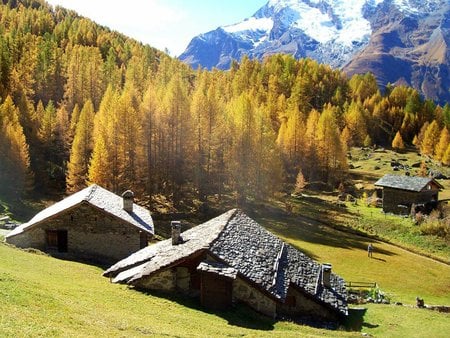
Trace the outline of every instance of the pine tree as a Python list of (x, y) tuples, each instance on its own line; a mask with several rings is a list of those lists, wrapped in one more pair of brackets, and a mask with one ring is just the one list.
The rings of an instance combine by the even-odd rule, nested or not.
[(450, 143), (447, 147), (447, 148), (443, 156), (441, 161), (444, 165), (449, 166), (450, 166)]
[(404, 144), (402, 137), (399, 130), (397, 132), (392, 142), (392, 148), (398, 151), (400, 150), (404, 150), (405, 147)]
[(131, 189), (138, 192), (142, 192), (143, 188), (139, 182), (143, 174), (142, 171), (144, 160), (144, 150), (141, 142), (143, 129), (142, 124), (142, 117), (140, 109), (140, 103), (135, 90), (133, 86), (126, 86), (119, 99), (117, 107), (117, 118), (119, 123), (115, 132), (118, 134), (119, 148), (119, 172), (120, 184), (119, 186), (122, 190)]
[(93, 150), (89, 167), (88, 176), (89, 183), (95, 183), (115, 192), (119, 193), (119, 175), (120, 171), (119, 166), (119, 137), (117, 132), (120, 122), (117, 113), (117, 109), (119, 98), (119, 93), (109, 86), (106, 91), (94, 120)]
[(439, 141), (440, 134), (440, 130), (436, 120), (432, 120), (434, 121), (429, 125), (424, 134), (423, 140), (422, 140), (420, 149), (422, 154), (430, 156), (433, 156), (434, 150), (436, 146), (436, 145)]
[(87, 178), (89, 162), (92, 150), (92, 138), (94, 114), (94, 107), (92, 101), (88, 100), (84, 105), (81, 111), (75, 132), (74, 138), (70, 154), (70, 158), (67, 167), (66, 188), (68, 192), (75, 192), (83, 188), (87, 185)]
[(427, 176), (427, 170), (428, 172), (427, 167), (425, 161), (422, 160), (420, 166), (419, 170), (418, 171), (418, 176), (425, 177)]
[(446, 126), (441, 130), (439, 141), (436, 145), (434, 153), (435, 153), (435, 159), (439, 161), (441, 160), (444, 155), (447, 148), (450, 143), (450, 134)]
[(318, 150), (319, 166), (322, 172), (322, 179), (329, 183), (333, 184), (341, 180), (347, 168), (347, 163), (345, 153), (345, 149), (342, 144), (336, 118), (336, 108), (330, 105), (327, 105), (322, 113), (318, 122), (317, 130), (318, 140)]
[(302, 192), (306, 185), (306, 181), (301, 170), (299, 170), (298, 174), (297, 174), (295, 186), (294, 193), (298, 194)]
[(367, 131), (366, 127), (367, 123), (364, 114), (364, 109), (362, 105), (356, 102), (354, 102), (353, 100), (344, 116), (345, 120), (346, 126), (349, 130), (351, 135), (353, 144), (357, 146), (361, 146), (364, 140), (367, 135)]
[(156, 119), (160, 105), (156, 92), (156, 85), (151, 82), (145, 92), (142, 100), (140, 109), (143, 116), (143, 136), (144, 156), (145, 160), (144, 167), (145, 167), (144, 176), (146, 191), (151, 196), (154, 192), (154, 188), (158, 180), (156, 164), (157, 147), (156, 144), (157, 133), (156, 126)]
[(29, 150), (22, 127), (19, 121), (19, 112), (9, 95), (0, 106), (0, 155), (1, 159), (0, 164), (0, 191), (10, 194), (12, 198), (17, 198), (24, 194), (30, 187), (32, 176), (30, 169)]
[(318, 147), (318, 135), (317, 130), (318, 122), (320, 117), (320, 113), (316, 110), (312, 110), (309, 115), (307, 121), (306, 126), (305, 141), (305, 156), (304, 160), (301, 165), (302, 171), (308, 181), (313, 181), (318, 178), (318, 173), (317, 168), (319, 148)]

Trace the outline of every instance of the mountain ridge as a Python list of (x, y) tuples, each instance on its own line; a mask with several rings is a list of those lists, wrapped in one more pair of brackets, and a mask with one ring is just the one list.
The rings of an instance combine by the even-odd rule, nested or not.
[(350, 1), (334, 0), (270, 0), (252, 16), (239, 23), (221, 27), (193, 38), (184, 53), (179, 56), (180, 60), (194, 67), (228, 69), (233, 59), (239, 61), (244, 55), (261, 60), (266, 56), (278, 53), (292, 54), (297, 59), (307, 57), (343, 70), (350, 76), (357, 73), (373, 72), (382, 87), (390, 83), (405, 83), (417, 89), (425, 96), (441, 103), (450, 101), (450, 61), (450, 3), (444, 0), (354, 0)]

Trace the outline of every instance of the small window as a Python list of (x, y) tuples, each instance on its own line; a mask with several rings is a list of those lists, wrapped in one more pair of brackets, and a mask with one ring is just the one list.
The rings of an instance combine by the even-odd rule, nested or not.
[(58, 249), (58, 234), (56, 230), (47, 230), (47, 247), (50, 249)]
[(68, 235), (67, 230), (47, 230), (46, 233), (47, 248), (50, 249), (56, 250), (59, 252), (67, 252), (68, 250)]

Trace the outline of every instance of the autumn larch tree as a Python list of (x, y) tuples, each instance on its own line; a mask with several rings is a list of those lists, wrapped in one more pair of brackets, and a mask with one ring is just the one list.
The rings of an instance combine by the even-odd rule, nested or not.
[(67, 167), (67, 171), (66, 190), (69, 192), (75, 192), (80, 190), (87, 185), (87, 180), (88, 168), (93, 145), (92, 142), (93, 124), (94, 116), (94, 107), (92, 101), (88, 100), (84, 105), (80, 113), (70, 154), (70, 158)]

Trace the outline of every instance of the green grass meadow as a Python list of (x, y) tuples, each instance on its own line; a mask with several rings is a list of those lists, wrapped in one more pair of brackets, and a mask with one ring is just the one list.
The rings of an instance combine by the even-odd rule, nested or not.
[(351, 318), (348, 326), (335, 331), (314, 328), (283, 321), (274, 321), (253, 312), (244, 306), (223, 313), (214, 313), (203, 311), (197, 301), (182, 297), (159, 294), (145, 294), (123, 286), (109, 283), (108, 279), (101, 277), (101, 268), (75, 262), (59, 260), (45, 255), (20, 250), (0, 243), (0, 337), (127, 337), (154, 336), (168, 337), (212, 337), (227, 336), (264, 337), (268, 336), (285, 337), (340, 337), (357, 337), (364, 333), (382, 337), (446, 337), (450, 329), (450, 315), (412, 307), (416, 296), (424, 298), (426, 304), (450, 305), (450, 266), (381, 242), (375, 242), (374, 258), (368, 259), (366, 252), (367, 238), (343, 232), (312, 222), (295, 222), (296, 217), (276, 220), (272, 218), (259, 219), (267, 228), (319, 261), (332, 263), (334, 271), (349, 281), (376, 281), (382, 290), (390, 296), (393, 302), (401, 302), (408, 306), (368, 304), (363, 305), (367, 310), (363, 318)]
[(140, 337), (147, 336), (170, 337), (214, 337), (225, 336), (236, 337), (240, 336), (253, 337), (271, 336), (280, 337), (295, 337), (299, 335), (314, 337), (331, 335), (345, 337), (359, 334), (342, 331), (330, 331), (303, 326), (287, 322), (276, 322), (254, 313), (245, 307), (238, 307), (233, 311), (218, 313), (204, 312), (196, 301), (183, 298), (144, 294), (121, 285), (111, 284), (108, 279), (101, 276), (102, 270), (97, 267), (62, 260), (16, 249), (0, 243), (0, 337)]

